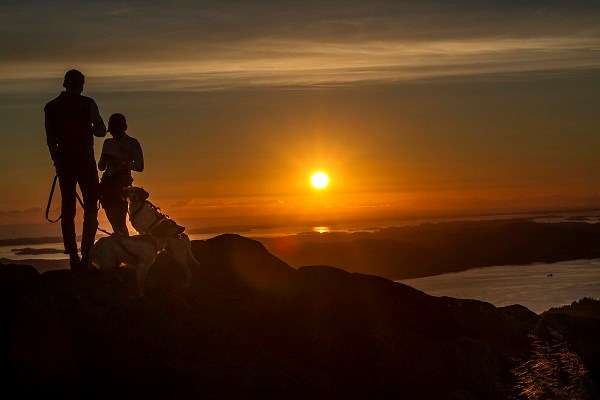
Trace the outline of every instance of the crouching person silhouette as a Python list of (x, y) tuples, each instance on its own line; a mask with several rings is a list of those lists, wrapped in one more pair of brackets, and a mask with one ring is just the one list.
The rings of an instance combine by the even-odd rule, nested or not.
[[(65, 75), (63, 86), (66, 90), (44, 106), (47, 144), (57, 173), (62, 197), (61, 208), (61, 224), (65, 254), (69, 254), (71, 270), (86, 269), (90, 249), (93, 245), (98, 224), (97, 217), (97, 206), (99, 185), (94, 152), (94, 136), (102, 137), (106, 136), (106, 128), (93, 99), (81, 95), (85, 81), (84, 75), (79, 70), (70, 70)], [(78, 183), (83, 197), (84, 211), (81, 250), (82, 260), (79, 257), (76, 239), (74, 219), (76, 214), (76, 187)]]
[(104, 141), (102, 152), (98, 165), (99, 171), (104, 171), (100, 184), (100, 201), (115, 234), (129, 236), (126, 220), (128, 203), (123, 197), (123, 189), (130, 186), (133, 181), (131, 171), (142, 172), (144, 168), (143, 153), (140, 145), (137, 139), (127, 135), (127, 123), (124, 115), (118, 113), (112, 115), (109, 119), (108, 130), (112, 136)]

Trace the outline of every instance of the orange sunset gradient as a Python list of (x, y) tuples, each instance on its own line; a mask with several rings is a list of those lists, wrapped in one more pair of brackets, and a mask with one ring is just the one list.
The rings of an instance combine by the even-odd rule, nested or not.
[[(435, 8), (389, 1), (382, 9), (363, 2), (325, 3), (318, 7), (298, 2), (292, 10), (284, 5), (268, 7), (268, 12), (252, 2), (232, 9), (219, 5), (196, 7), (173, 4), (166, 12), (161, 4), (152, 1), (141, 4), (94, 3), (94, 7), (40, 2), (35, 8), (8, 4), (0, 15), (0, 25), (8, 41), (0, 43), (0, 176), (4, 189), (0, 201), (0, 224), (40, 222), (54, 172), (44, 138), (42, 106), (60, 92), (64, 71), (74, 67), (86, 74), (85, 94), (95, 99), (105, 120), (116, 111), (128, 117), (129, 133), (141, 142), (147, 164), (144, 173), (134, 174), (135, 184), (151, 192), (151, 200), (175, 218), (198, 218), (224, 224), (249, 218), (259, 221), (313, 221), (382, 218), (429, 214), (458, 214), (533, 211), (600, 207), (600, 114), (596, 111), (600, 100), (600, 40), (596, 15), (580, 7), (555, 4), (541, 10), (509, 4), (470, 5), (439, 3)], [(330, 184), (320, 191), (310, 184), (310, 174), (322, 170), (330, 176)], [(103, 140), (95, 139), (97, 158)]]

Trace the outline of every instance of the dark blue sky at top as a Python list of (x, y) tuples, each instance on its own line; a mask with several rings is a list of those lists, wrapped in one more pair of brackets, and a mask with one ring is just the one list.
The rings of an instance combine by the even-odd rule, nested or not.
[(84, 60), (113, 57), (117, 60), (152, 59), (161, 55), (179, 58), (184, 58), (184, 51), (194, 49), (208, 51), (228, 42), (261, 38), (346, 42), (388, 40), (469, 39), (499, 37), (532, 38), (543, 36), (598, 36), (600, 2), (594, 1), (420, 1), (409, 2), (387, 1), (172, 1), (88, 1), (84, 2), (46, 1), (8, 1), (0, 5), (0, 60), (6, 62), (25, 60), (58, 60), (76, 50)]

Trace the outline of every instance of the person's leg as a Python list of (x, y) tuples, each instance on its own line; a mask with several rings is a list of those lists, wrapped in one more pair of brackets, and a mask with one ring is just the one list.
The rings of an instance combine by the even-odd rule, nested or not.
[(121, 204), (113, 199), (110, 200), (112, 201), (108, 201), (103, 204), (108, 220), (112, 227), (114, 233), (129, 236), (128, 230), (126, 225), (126, 221), (127, 207), (123, 208)]
[(129, 234), (126, 222), (127, 215), (128, 203), (123, 197), (123, 191), (126, 187), (131, 186), (132, 180), (130, 174), (124, 172), (119, 175), (113, 192), (114, 202), (115, 225), (116, 224), (115, 228), (122, 234), (128, 236)]
[(95, 162), (92, 158), (90, 161), (81, 167), (78, 178), (78, 182), (82, 193), (84, 206), (84, 217), (82, 233), (81, 253), (83, 263), (87, 262), (90, 250), (95, 241), (95, 237), (98, 225), (97, 214), (98, 216), (97, 204), (99, 193), (99, 181)]
[[(127, 214), (127, 209), (128, 203), (121, 198), (119, 198), (115, 208), (115, 221), (117, 225), (119, 232), (124, 235), (129, 236), (129, 234), (126, 222)], [(123, 191), (121, 189), (119, 192)]]
[(103, 175), (100, 186), (101, 186), (101, 202), (106, 214), (107, 218), (111, 225), (114, 233), (128, 236), (128, 231), (126, 223), (127, 207), (127, 202), (122, 198), (123, 184), (122, 186), (123, 176), (117, 174)]
[(104, 206), (106, 213), (108, 219), (113, 229), (114, 233), (127, 236), (129, 235), (128, 230), (126, 223), (127, 209), (127, 203), (123, 204), (123, 200), (112, 197), (108, 203)]
[(73, 166), (62, 166), (57, 168), (57, 173), (59, 177), (59, 186), (62, 198), (61, 203), (61, 226), (64, 245), (64, 253), (70, 255), (71, 268), (74, 268), (79, 260), (76, 238), (74, 218), (76, 214), (76, 199), (75, 195), (76, 191), (76, 171)]

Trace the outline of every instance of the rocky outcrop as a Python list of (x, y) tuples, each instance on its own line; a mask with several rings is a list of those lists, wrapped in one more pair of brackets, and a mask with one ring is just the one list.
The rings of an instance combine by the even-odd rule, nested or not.
[[(65, 269), (41, 274), (29, 266), (0, 265), (0, 309), (2, 313), (0, 335), (0, 366), (4, 372), (5, 392), (16, 388), (24, 396), (118, 398), (198, 397), (209, 398), (380, 398), (503, 399), (519, 397), (518, 377), (513, 371), (529, 359), (535, 350), (531, 332), (540, 333), (550, 322), (520, 306), (497, 308), (485, 302), (433, 297), (404, 285), (379, 277), (348, 272), (327, 266), (309, 266), (295, 270), (268, 252), (260, 243), (235, 235), (225, 235), (192, 244), (199, 265), (193, 268), (191, 288), (183, 291), (178, 269), (168, 255), (159, 255), (149, 274), (149, 290), (146, 298), (136, 299), (126, 270), (109, 282), (93, 274), (78, 276)], [(567, 344), (578, 354), (571, 336), (583, 328), (580, 319), (561, 322)], [(586, 365), (593, 366), (599, 357), (592, 351), (581, 355)], [(593, 385), (583, 387), (583, 394), (593, 393)]]

